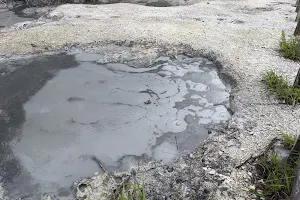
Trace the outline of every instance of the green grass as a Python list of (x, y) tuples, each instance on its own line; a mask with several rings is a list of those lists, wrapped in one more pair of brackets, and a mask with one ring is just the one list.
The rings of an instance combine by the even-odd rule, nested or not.
[(296, 142), (298, 138), (297, 136), (288, 134), (281, 132), (280, 131), (280, 135), (282, 138), (282, 145), (287, 149), (292, 149), (293, 146)]
[(145, 186), (144, 181), (141, 185), (137, 183), (133, 183), (123, 184), (122, 190), (120, 196), (116, 199), (119, 200), (147, 200), (146, 195), (146, 193)]
[[(266, 154), (259, 158), (256, 166), (258, 171), (259, 179), (257, 185), (256, 190), (249, 191), (258, 197), (269, 200), (288, 200), (290, 196), (295, 175), (296, 175), (298, 161), (299, 157), (299, 153), (292, 153), (296, 156), (289, 156), (289, 158), (283, 158), (279, 157), (277, 153), (272, 152), (269, 156)], [(282, 138), (282, 144), (286, 149), (291, 149), (296, 142), (298, 137), (287, 134), (280, 131), (280, 135)]]
[(277, 153), (273, 153), (269, 156), (264, 156), (259, 159), (257, 166), (260, 178), (261, 178), (258, 185), (258, 189), (260, 189), (264, 192), (261, 193), (257, 191), (255, 193), (258, 197), (262, 197), (266, 199), (279, 200), (285, 200), (289, 199), (290, 193), (291, 195), (292, 186), (296, 172), (297, 166), (297, 160), (293, 160), (283, 159), (279, 158)]
[(282, 76), (277, 75), (274, 71), (267, 71), (263, 76), (263, 80), (271, 90), (278, 98), (280, 100), (287, 104), (295, 105), (296, 104), (300, 102), (300, 88), (293, 87), (292, 85), (289, 85), (287, 78), (285, 78)]
[(280, 51), (283, 57), (294, 60), (300, 60), (300, 39), (293, 37), (288, 40), (286, 38), (285, 33), (283, 30), (282, 32), (280, 44)]
[[(151, 200), (152, 198), (148, 196), (147, 198), (147, 193), (146, 191), (144, 182), (141, 183), (143, 184), (135, 183), (131, 183), (123, 184), (122, 187), (121, 193), (113, 198), (115, 200)], [(178, 193), (172, 195), (172, 199), (183, 199)], [(195, 193), (194, 195), (193, 192), (189, 198), (194, 200), (198, 199), (198, 198)], [(210, 195), (206, 197), (209, 200), (213, 200), (215, 199), (212, 193)]]

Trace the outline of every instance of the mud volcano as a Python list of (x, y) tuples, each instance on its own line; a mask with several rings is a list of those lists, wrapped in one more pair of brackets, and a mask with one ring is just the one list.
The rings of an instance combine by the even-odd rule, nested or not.
[(70, 189), (73, 181), (103, 171), (99, 167), (98, 160), (110, 171), (127, 169), (149, 159), (161, 160), (166, 163), (171, 163), (175, 158), (187, 154), (201, 144), (208, 134), (208, 128), (226, 121), (231, 116), (228, 111), (230, 86), (226, 84), (221, 80), (213, 63), (205, 58), (192, 58), (180, 55), (173, 57), (159, 57), (146, 68), (134, 68), (122, 63), (98, 64), (102, 56), (95, 54), (64, 55), (44, 56), (28, 61), (12, 62), (8, 64), (0, 77), (1, 107), (1, 154), (2, 158), (1, 173), (6, 188), (12, 198), (31, 196), (38, 196), (43, 193), (55, 194), (61, 199), (67, 199), (71, 196)]

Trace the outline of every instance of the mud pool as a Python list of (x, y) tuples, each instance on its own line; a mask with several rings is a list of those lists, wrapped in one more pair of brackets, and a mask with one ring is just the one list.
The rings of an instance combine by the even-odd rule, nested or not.
[(103, 173), (97, 162), (101, 162), (108, 171), (125, 170), (152, 159), (161, 160), (166, 163), (171, 163), (175, 158), (188, 153), (197, 147), (208, 136), (208, 128), (226, 121), (231, 116), (228, 111), (230, 86), (221, 80), (213, 63), (203, 58), (191, 58), (179, 55), (173, 58), (167, 57), (159, 57), (152, 65), (145, 68), (134, 68), (120, 63), (98, 64), (104, 58), (96, 54), (84, 54), (68, 55), (63, 54), (54, 56), (43, 56), (30, 60), (7, 63), (1, 68), (0, 85), (1, 102), (0, 106), (1, 132), (1, 155), (2, 159), (1, 174), (6, 188), (12, 197), (24, 197), (38, 195), (45, 193), (56, 194), (60, 199), (67, 198), (71, 195), (70, 190), (73, 181), (92, 175), (96, 172)]
[(0, 28), (8, 27), (20, 22), (31, 21), (37, 18), (39, 17), (37, 16), (25, 16), (9, 10), (5, 8), (1, 8), (0, 6)]

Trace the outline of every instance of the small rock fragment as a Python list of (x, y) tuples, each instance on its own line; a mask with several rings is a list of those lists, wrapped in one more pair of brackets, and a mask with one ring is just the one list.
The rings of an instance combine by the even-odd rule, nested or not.
[(152, 103), (151, 102), (150, 100), (149, 100), (147, 101), (146, 101), (143, 103), (147, 105)]
[(208, 173), (212, 175), (216, 174), (216, 171), (213, 169), (208, 172)]
[(255, 190), (256, 187), (254, 185), (250, 185), (252, 186), (249, 186), (250, 191), (251, 190)]
[(189, 156), (190, 158), (194, 159), (195, 157), (193, 153), (190, 153)]

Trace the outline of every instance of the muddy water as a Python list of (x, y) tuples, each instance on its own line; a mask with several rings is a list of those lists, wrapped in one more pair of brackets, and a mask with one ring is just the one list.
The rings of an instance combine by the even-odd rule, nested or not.
[[(11, 155), (15, 155), (19, 168), (14, 171), (8, 167), (2, 170), (8, 181), (7, 187), (13, 197), (38, 195), (42, 193), (50, 193), (58, 195), (60, 199), (67, 198), (72, 195), (69, 191), (73, 181), (92, 175), (95, 171), (102, 172), (97, 163), (98, 160), (110, 171), (127, 169), (139, 163), (150, 159), (161, 160), (166, 163), (170, 163), (177, 157), (191, 151), (201, 143), (208, 135), (207, 127), (224, 122), (230, 117), (227, 107), (230, 87), (221, 81), (214, 65), (209, 61), (203, 58), (189, 58), (181, 55), (176, 58), (160, 57), (149, 68), (133, 68), (120, 63), (102, 65), (97, 63), (101, 57), (95, 54), (77, 54), (76, 56), (64, 55), (41, 58), (31, 62), (25, 63), (23, 67), (10, 64), (10, 68), (15, 66), (16, 70), (3, 76), (5, 85), (0, 89), (1, 95), (18, 89), (18, 85), (23, 88), (6, 97), (6, 101), (14, 102), (17, 96), (18, 101), (2, 110), (2, 117), (8, 116), (11, 108), (24, 114), (18, 118), (17, 123), (9, 123), (8, 130), (13, 130), (15, 136), (10, 145), (12, 150)], [(29, 67), (26, 72), (25, 66)]]
[(17, 15), (16, 13), (5, 8), (1, 8), (0, 6), (0, 28), (8, 27), (20, 22), (31, 21), (37, 18), (37, 16), (30, 16), (24, 17), (26, 16)]

